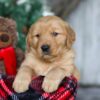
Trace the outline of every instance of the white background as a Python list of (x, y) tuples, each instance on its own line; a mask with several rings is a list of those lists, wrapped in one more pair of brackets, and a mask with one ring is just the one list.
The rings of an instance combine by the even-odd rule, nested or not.
[(76, 32), (77, 38), (75, 45), (76, 53), (77, 53), (76, 60), (76, 64), (80, 71), (81, 75), (81, 81), (79, 81), (83, 84), (89, 84), (96, 85), (100, 85), (100, 0), (83, 0), (80, 4), (69, 17), (67, 20), (71, 25)]

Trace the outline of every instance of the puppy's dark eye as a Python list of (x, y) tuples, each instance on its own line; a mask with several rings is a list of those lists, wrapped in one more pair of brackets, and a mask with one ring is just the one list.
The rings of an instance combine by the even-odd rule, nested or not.
[(52, 33), (53, 36), (56, 36), (60, 33), (55, 32)]
[(41, 36), (38, 34), (34, 35), (38, 38)]

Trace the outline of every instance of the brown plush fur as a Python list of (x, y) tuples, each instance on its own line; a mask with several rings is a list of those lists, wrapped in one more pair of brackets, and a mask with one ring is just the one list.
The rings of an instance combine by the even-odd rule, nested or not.
[[(17, 66), (19, 67), (24, 58), (24, 54), (22, 50), (20, 48), (16, 47), (17, 42), (18, 38), (17, 34), (16, 23), (13, 19), (2, 17), (0, 15), (0, 50), (4, 48), (8, 48), (6, 47), (10, 46), (14, 47), (16, 54)], [(3, 59), (0, 59), (0, 69), (4, 74), (5, 72), (4, 63)], [(6, 39), (9, 38), (8, 40)], [(4, 41), (5, 40), (7, 41)]]
[[(79, 73), (77, 69), (74, 64), (74, 60), (75, 56), (74, 51), (72, 48), (72, 45), (75, 40), (75, 34), (71, 27), (61, 19), (59, 17), (53, 16), (45, 16), (47, 17), (43, 17), (37, 21), (34, 25), (32, 25), (29, 31), (27, 38), (27, 44), (26, 55), (25, 59), (22, 64), (20, 68), (13, 84), (13, 87), (16, 92), (23, 92), (27, 90), (32, 78), (32, 76), (44, 75), (45, 77), (42, 86), (43, 90), (47, 92), (51, 92), (55, 91), (58, 87), (60, 83), (65, 76), (67, 76), (74, 75), (79, 81)], [(50, 53), (47, 55), (43, 54), (42, 49), (41, 51), (41, 46), (45, 44), (48, 44), (50, 47)], [(56, 36), (54, 33), (54, 32), (58, 33)]]

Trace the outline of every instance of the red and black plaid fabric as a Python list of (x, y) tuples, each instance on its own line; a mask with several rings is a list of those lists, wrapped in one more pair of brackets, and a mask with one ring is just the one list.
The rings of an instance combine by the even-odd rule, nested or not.
[(41, 87), (42, 82), (44, 77), (42, 76), (36, 78), (32, 80), (31, 84), (30, 85), (29, 90), (23, 93), (17, 93), (13, 91), (12, 86), (12, 85), (14, 78), (13, 76), (8, 76), (1, 74), (0, 75), (0, 100), (75, 100), (77, 87), (77, 80), (73, 77), (67, 77), (63, 80), (58, 89), (58, 90), (52, 93), (47, 93), (42, 90)]

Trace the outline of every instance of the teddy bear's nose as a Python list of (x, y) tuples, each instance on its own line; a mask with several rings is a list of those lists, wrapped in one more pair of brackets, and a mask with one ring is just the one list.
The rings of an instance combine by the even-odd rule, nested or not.
[(8, 42), (9, 38), (10, 37), (6, 34), (2, 34), (0, 37), (0, 40), (3, 42)]

